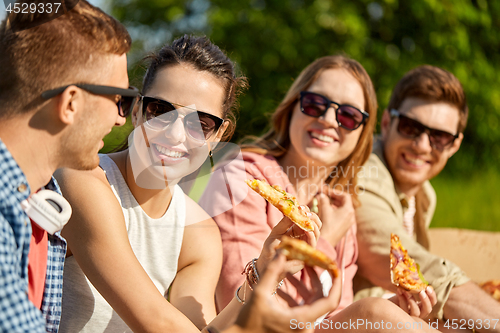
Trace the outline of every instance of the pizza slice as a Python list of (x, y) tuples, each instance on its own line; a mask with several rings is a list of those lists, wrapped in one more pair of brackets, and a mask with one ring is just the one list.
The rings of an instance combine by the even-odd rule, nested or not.
[(336, 263), (326, 255), (322, 252), (314, 248), (304, 241), (296, 239), (291, 238), (287, 236), (283, 236), (280, 243), (277, 247), (277, 249), (281, 249), (282, 253), (286, 256), (288, 260), (301, 260), (307, 265), (312, 267), (317, 266), (329, 271), (335, 279), (338, 275), (338, 269)]
[(394, 285), (401, 287), (410, 292), (414, 293), (418, 293), (426, 288), (428, 284), (420, 272), (418, 264), (409, 256), (406, 249), (402, 245), (398, 236), (391, 233), (390, 270), (391, 268), (391, 280)]
[(282, 189), (277, 185), (271, 186), (266, 181), (262, 181), (255, 179), (251, 180), (246, 180), (246, 182), (251, 188), (276, 207), (293, 222), (299, 226), (302, 229), (306, 231), (310, 231), (314, 230), (313, 223), (301, 206), (298, 203), (296, 198)]
[(500, 301), (500, 280), (491, 280), (481, 284), (480, 287), (498, 301)]

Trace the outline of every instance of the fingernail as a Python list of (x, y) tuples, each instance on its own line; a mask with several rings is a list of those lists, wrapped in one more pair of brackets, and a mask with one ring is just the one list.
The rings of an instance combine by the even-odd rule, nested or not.
[(308, 212), (306, 212), (307, 217), (312, 217), (312, 213)]
[(427, 296), (425, 290), (423, 290), (421, 291), (419, 296), (422, 298), (427, 298)]

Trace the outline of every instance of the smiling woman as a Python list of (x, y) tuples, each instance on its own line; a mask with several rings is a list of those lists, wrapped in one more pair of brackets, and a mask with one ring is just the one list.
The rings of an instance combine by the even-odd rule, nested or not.
[[(272, 116), (272, 128), (268, 133), (242, 148), (245, 165), (229, 164), (224, 166), (227, 177), (220, 174), (213, 175), (200, 201), (200, 205), (207, 209), (214, 206), (225, 205), (227, 189), (231, 189), (234, 197), (240, 197), (239, 189), (244, 188), (245, 179), (238, 176), (243, 172), (248, 180), (259, 179), (278, 186), (316, 210), (322, 222), (317, 247), (331, 258), (335, 258), (341, 272), (338, 278), (342, 281), (342, 297), (336, 312), (323, 314), (331, 324), (326, 330), (337, 331), (338, 324), (343, 327), (343, 332), (350, 332), (342, 323), (353, 322), (359, 318), (373, 322), (390, 322), (395, 328), (398, 322), (415, 322), (408, 314), (408, 303), (413, 307), (417, 305), (413, 299), (400, 303), (394, 298), (394, 303), (383, 299), (366, 299), (353, 303), (353, 287), (352, 280), (357, 269), (356, 261), (358, 252), (354, 209), (357, 199), (355, 173), (348, 171), (363, 166), (371, 151), (373, 130), (376, 120), (376, 97), (370, 78), (364, 69), (357, 61), (341, 56), (328, 56), (316, 60), (302, 71)], [(220, 310), (229, 305), (235, 292), (242, 297), (249, 289), (243, 290), (240, 286), (245, 277), (240, 273), (251, 264), (255, 266), (254, 271), (260, 272), (264, 269), (266, 260), (265, 252), (260, 250), (270, 229), (275, 230), (285, 219), (279, 210), (251, 191), (245, 199), (224, 213), (214, 217), (221, 231), (224, 255), (222, 270), (216, 292), (216, 299)], [(410, 312), (414, 316), (424, 317), (431, 311), (435, 295), (429, 290), (429, 296), (422, 302), (422, 312)], [(324, 291), (328, 290), (333, 281), (327, 271), (320, 276)], [(291, 264), (286, 271), (301, 280), (306, 280), (304, 271), (299, 271)], [(293, 283), (285, 279), (282, 290), (291, 290)], [(301, 297), (297, 294), (293, 302), (301, 303)], [(314, 328), (324, 328), (318, 320)], [(423, 332), (430, 330), (423, 324)], [(303, 236), (292, 234), (296, 239)], [(373, 328), (366, 332), (379, 331)]]
[[(176, 185), (179, 179), (198, 168), (218, 141), (231, 134), (234, 126), (232, 111), (238, 90), (245, 85), (245, 78), (236, 76), (233, 64), (218, 47), (210, 43), (209, 39), (184, 36), (149, 57), (150, 64), (145, 77), (142, 94), (132, 112), (132, 122), (135, 128), (130, 138), (128, 149), (108, 155), (100, 155), (99, 167), (87, 173), (64, 169), (56, 175), (65, 195), (74, 208), (72, 218), (62, 232), (68, 242), (69, 254), (65, 264), (63, 309), (61, 332), (138, 331), (158, 331), (197, 332), (215, 318), (214, 292), (221, 265), (221, 248), (219, 231), (209, 216)], [(240, 310), (240, 303), (236, 303), (214, 326), (221, 329), (230, 324)]]

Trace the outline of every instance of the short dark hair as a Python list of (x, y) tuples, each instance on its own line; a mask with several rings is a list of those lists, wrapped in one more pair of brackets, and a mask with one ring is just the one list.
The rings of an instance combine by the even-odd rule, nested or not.
[[(93, 69), (101, 61), (101, 57), (113, 54), (122, 55), (130, 49), (131, 39), (125, 27), (115, 19), (90, 4), (85, 0), (79, 0), (78, 4), (64, 14), (45, 23), (36, 25), (37, 21), (47, 19), (39, 14), (19, 14), (15, 17), (17, 30), (10, 30), (11, 23), (6, 18), (0, 26), (0, 117), (7, 117), (18, 114), (28, 112), (40, 106), (44, 101), (40, 96), (43, 91), (55, 88), (59, 86), (86, 81), (96, 81), (84, 83), (98, 83), (99, 76), (88, 74), (89, 69)], [(36, 3), (49, 3), (50, 1), (40, 0)]]
[(230, 123), (221, 140), (228, 141), (234, 133), (236, 122), (235, 112), (237, 107), (236, 99), (238, 95), (247, 85), (246, 77), (236, 74), (235, 65), (219, 47), (210, 42), (209, 38), (185, 35), (173, 41), (170, 45), (166, 45), (157, 52), (150, 55), (144, 59), (149, 62), (147, 71), (143, 80), (143, 94), (146, 93), (153, 83), (159, 70), (166, 67), (178, 64), (188, 64), (201, 71), (207, 71), (222, 81), (225, 91), (225, 97), (223, 103), (223, 118)]
[(405, 99), (412, 97), (419, 98), (434, 102), (446, 102), (456, 107), (459, 111), (459, 117), (458, 132), (462, 133), (465, 129), (469, 112), (464, 91), (460, 81), (451, 73), (441, 68), (428, 65), (424, 65), (416, 68), (404, 75), (396, 85), (392, 93), (388, 106), (388, 110), (399, 108)]

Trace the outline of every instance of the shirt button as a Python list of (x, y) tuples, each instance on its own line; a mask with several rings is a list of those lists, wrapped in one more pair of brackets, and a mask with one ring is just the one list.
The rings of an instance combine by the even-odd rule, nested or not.
[(25, 192), (27, 189), (27, 185), (23, 183), (22, 183), (18, 186), (17, 190), (20, 192)]
[(407, 208), (409, 207), (409, 203), (408, 202), (404, 197), (402, 200), (401, 198), (401, 203), (403, 207)]

